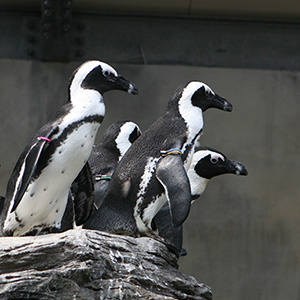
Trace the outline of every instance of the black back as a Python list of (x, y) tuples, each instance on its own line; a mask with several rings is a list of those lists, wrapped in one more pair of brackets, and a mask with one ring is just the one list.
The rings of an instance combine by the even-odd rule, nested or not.
[[(133, 213), (134, 208), (136, 204), (136, 199), (139, 189), (140, 180), (143, 174), (148, 159), (153, 159), (161, 156), (160, 150), (168, 150), (172, 148), (180, 148), (187, 141), (186, 132), (186, 127), (179, 113), (174, 112), (172, 113), (167, 113), (156, 121), (152, 126), (139, 137), (126, 153), (116, 168), (113, 175), (103, 203), (92, 222), (86, 221), (84, 228), (96, 229), (113, 233), (124, 233), (136, 236), (138, 233)], [(154, 196), (160, 195), (164, 192), (164, 188), (154, 176), (152, 176), (147, 193), (147, 197), (143, 203), (146, 207)]]

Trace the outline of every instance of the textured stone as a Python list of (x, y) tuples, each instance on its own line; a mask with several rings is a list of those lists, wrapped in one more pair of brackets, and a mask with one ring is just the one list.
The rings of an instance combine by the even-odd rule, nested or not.
[(193, 277), (180, 273), (177, 268), (177, 257), (162, 243), (153, 239), (144, 237), (136, 238), (109, 234), (101, 232), (86, 230), (71, 230), (66, 232), (32, 237), (0, 237), (0, 299), (30, 299), (43, 300), (54, 299), (58, 300), (79, 299), (194, 299), (204, 300), (212, 299), (210, 288), (197, 282)]

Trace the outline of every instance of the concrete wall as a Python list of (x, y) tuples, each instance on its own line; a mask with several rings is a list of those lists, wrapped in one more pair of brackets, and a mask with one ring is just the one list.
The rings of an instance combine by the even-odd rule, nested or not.
[[(98, 136), (114, 121), (128, 119), (135, 121), (144, 130), (164, 112), (169, 98), (179, 84), (190, 79), (198, 79), (212, 87), (214, 91), (228, 99), (234, 106), (234, 111), (230, 113), (214, 110), (205, 111), (205, 126), (201, 144), (216, 148), (231, 158), (240, 161), (247, 167), (249, 175), (245, 177), (226, 175), (212, 180), (203, 196), (193, 205), (191, 213), (185, 224), (184, 246), (189, 255), (180, 259), (180, 269), (212, 287), (215, 300), (224, 299), (239, 300), (300, 299), (300, 245), (299, 232), (300, 191), (299, 187), (300, 147), (299, 131), (300, 119), (300, 72), (291, 72), (170, 66), (146, 66), (120, 65), (115, 67), (123, 75), (137, 84), (140, 93), (136, 97), (117, 91), (111, 92), (105, 95), (107, 114)], [(1, 114), (0, 147), (0, 194), (4, 195), (8, 177), (19, 155), (36, 130), (47, 121), (66, 99), (68, 78), (78, 63), (65, 64), (10, 60), (0, 60), (0, 108)]]

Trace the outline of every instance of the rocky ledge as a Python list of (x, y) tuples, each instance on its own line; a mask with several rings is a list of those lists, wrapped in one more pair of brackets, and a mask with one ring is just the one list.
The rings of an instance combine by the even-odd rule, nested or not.
[(0, 299), (14, 300), (19, 299), (45, 300), (53, 299), (57, 300), (80, 299), (88, 300), (97, 299), (189, 299), (208, 300), (213, 298), (209, 287), (196, 281), (193, 277), (182, 274), (178, 271), (177, 258), (163, 243), (150, 238), (133, 238), (125, 236), (113, 235), (101, 232), (88, 230), (71, 230), (66, 232), (32, 237), (0, 237)]

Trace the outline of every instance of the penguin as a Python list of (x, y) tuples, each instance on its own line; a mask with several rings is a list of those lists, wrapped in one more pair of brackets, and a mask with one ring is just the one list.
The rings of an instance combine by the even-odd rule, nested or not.
[(102, 203), (112, 175), (116, 166), (122, 157), (135, 140), (141, 135), (141, 131), (138, 125), (131, 121), (126, 120), (116, 122), (110, 125), (103, 135), (103, 136), (98, 144), (93, 146), (92, 152), (88, 162), (90, 170), (84, 174), (80, 174), (73, 183), (71, 187), (71, 192), (68, 201), (67, 208), (62, 219), (61, 231), (65, 231), (69, 229), (73, 228), (74, 218), (74, 212), (73, 204), (76, 197), (81, 197), (86, 198), (88, 202), (91, 196), (93, 200), (92, 214), (89, 218), (89, 222), (93, 222), (93, 215), (95, 210), (99, 209)]
[(232, 105), (226, 100), (217, 94), (207, 85), (198, 81), (190, 81), (177, 89), (169, 101), (166, 113), (155, 122), (135, 142), (127, 151), (115, 169), (103, 203), (98, 211), (93, 223), (87, 221), (82, 228), (95, 229), (112, 233), (124, 234), (134, 236), (140, 236), (144, 235), (156, 238), (157, 236), (150, 227), (153, 218), (166, 201), (168, 201), (174, 226), (180, 226), (186, 218), (190, 210), (191, 196), (189, 181), (186, 171), (189, 167), (194, 149), (194, 143), (201, 133), (203, 125), (202, 113), (210, 108), (216, 108), (226, 111), (232, 111)]
[(115, 168), (118, 163), (135, 140), (141, 135), (141, 131), (138, 125), (130, 121), (119, 121), (109, 126), (100, 142), (94, 146), (89, 161), (88, 160), (95, 183), (94, 186), (95, 189), (94, 194), (94, 206), (98, 210), (102, 203), (105, 192), (106, 191)]
[[(82, 169), (86, 167), (98, 129), (101, 124), (105, 114), (105, 107), (102, 94), (111, 90), (120, 90), (136, 95), (137, 90), (134, 84), (118, 74), (116, 70), (104, 62), (94, 60), (85, 62), (74, 71), (70, 79), (68, 93), (68, 102), (58, 110), (54, 118), (41, 128), (21, 154), (11, 175), (8, 182), (5, 203), (1, 218), (2, 231), (4, 235), (21, 236), (33, 230), (41, 231), (43, 228), (52, 227), (60, 228), (62, 217), (66, 207), (69, 190), (72, 183)], [(78, 202), (73, 205), (85, 210), (76, 219), (77, 225), (83, 223), (90, 213), (91, 203), (82, 203), (78, 197)]]
[[(198, 199), (205, 190), (208, 183), (211, 178), (224, 174), (232, 174), (245, 176), (248, 174), (246, 168), (239, 162), (229, 159), (222, 153), (212, 148), (199, 146), (195, 151), (190, 167), (187, 173), (190, 182), (192, 203), (193, 202)], [(172, 218), (170, 214), (168, 205), (166, 203), (153, 219), (152, 228), (154, 230), (158, 230), (159, 236), (163, 238), (166, 242), (170, 243), (176, 247), (183, 257), (187, 252), (182, 248), (183, 236), (183, 226), (174, 227), (172, 223)]]

